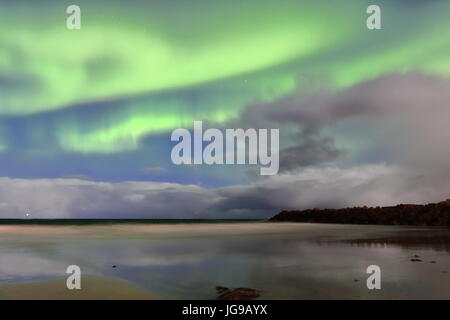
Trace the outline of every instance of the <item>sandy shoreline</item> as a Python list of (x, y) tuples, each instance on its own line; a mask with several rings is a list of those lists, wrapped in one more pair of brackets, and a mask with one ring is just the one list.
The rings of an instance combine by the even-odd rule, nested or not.
[(145, 292), (138, 289), (128, 282), (118, 279), (90, 276), (86, 276), (82, 278), (82, 286), (80, 290), (69, 290), (66, 286), (66, 278), (61, 279), (14, 284), (0, 285), (0, 300), (148, 300), (154, 298)]
[[(119, 237), (134, 238), (174, 238), (224, 236), (232, 237), (237, 236), (253, 236), (260, 235), (267, 236), (271, 234), (277, 235), (281, 233), (285, 235), (290, 234), (307, 238), (313, 238), (331, 232), (343, 237), (358, 238), (379, 230), (378, 226), (365, 226), (355, 231), (355, 226), (340, 224), (316, 224), (289, 222), (254, 222), (256, 223), (231, 224), (227, 223), (211, 224), (150, 224), (146, 225), (136, 224), (115, 224), (84, 226), (64, 226), (0, 225), (0, 238), (1, 242), (16, 241), (22, 242), (32, 239), (33, 242), (58, 240), (62, 237), (67, 240), (78, 239), (114, 239)], [(385, 230), (412, 229), (416, 227), (388, 226)]]

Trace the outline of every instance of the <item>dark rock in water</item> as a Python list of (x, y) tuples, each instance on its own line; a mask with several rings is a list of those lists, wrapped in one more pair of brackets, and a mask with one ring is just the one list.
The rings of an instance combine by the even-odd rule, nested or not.
[(415, 258), (419, 258), (421, 256), (417, 255), (414, 255)]
[(354, 279), (354, 282), (359, 282), (359, 280), (358, 279)]
[(442, 202), (427, 204), (428, 205), (401, 204), (396, 206), (384, 207), (358, 207), (338, 209), (311, 209), (299, 211), (283, 211), (272, 217), (269, 221), (281, 222), (285, 221), (313, 223), (328, 223), (351, 224), (395, 225), (439, 226), (450, 226), (450, 199)]
[(260, 296), (260, 292), (258, 290), (247, 288), (237, 288), (235, 289), (230, 291), (230, 290), (219, 296), (218, 299), (223, 300), (247, 300), (254, 299)]
[(430, 263), (436, 263), (436, 261), (430, 261)]
[(216, 289), (217, 293), (222, 294), (226, 292), (229, 292), (230, 291), (229, 288), (224, 287), (220, 286), (216, 286)]
[(116, 268), (116, 265), (113, 265), (112, 268)]
[(414, 258), (409, 260), (412, 262), (423, 262), (421, 261), (423, 260)]

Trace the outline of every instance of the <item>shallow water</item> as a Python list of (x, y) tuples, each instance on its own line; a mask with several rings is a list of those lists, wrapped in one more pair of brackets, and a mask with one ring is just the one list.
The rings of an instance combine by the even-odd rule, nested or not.
[[(248, 287), (260, 290), (264, 299), (450, 299), (450, 229), (405, 227), (253, 222), (241, 223), (189, 224), (144, 224), (76, 226), (0, 226), (0, 283), (17, 283), (66, 277), (65, 271), (68, 265), (80, 265), (83, 275), (114, 277), (126, 280), (155, 297), (165, 299), (216, 299), (215, 286), (236, 287)], [(381, 269), (381, 290), (368, 290), (366, 284), (367, 275), (366, 268), (370, 265), (378, 265)], [(418, 255), (422, 262), (410, 262), (414, 255)]]

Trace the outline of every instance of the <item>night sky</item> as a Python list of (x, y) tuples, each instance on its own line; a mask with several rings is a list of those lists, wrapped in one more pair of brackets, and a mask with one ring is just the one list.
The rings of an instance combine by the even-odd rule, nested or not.
[[(0, 1), (0, 217), (23, 218), (28, 213), (37, 218), (267, 218), (282, 209), (294, 209), (432, 202), (450, 198), (450, 1), (385, 1), (345, 0), (340, 2), (287, 0), (55, 1), (17, 1)], [(207, 165), (178, 166), (172, 165), (170, 133), (177, 128), (192, 129), (194, 120), (201, 120), (210, 128), (280, 128), (280, 172), (277, 176), (261, 177), (257, 166)], [(378, 4), (382, 11), (382, 30), (368, 30), (366, 26), (368, 4)], [(81, 30), (66, 29), (66, 9), (71, 3), (81, 7)]]

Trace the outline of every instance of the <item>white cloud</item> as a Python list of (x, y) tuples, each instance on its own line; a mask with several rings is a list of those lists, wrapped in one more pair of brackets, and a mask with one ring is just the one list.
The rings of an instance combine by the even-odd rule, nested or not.
[(254, 218), (269, 217), (284, 209), (302, 209), (316, 207), (339, 207), (359, 205), (394, 205), (400, 203), (421, 203), (444, 200), (450, 187), (450, 182), (444, 181), (439, 183), (417, 175), (401, 167), (379, 164), (377, 165), (366, 165), (343, 169), (334, 167), (303, 169), (293, 173), (279, 175), (247, 185), (240, 185), (211, 189), (203, 188), (199, 186), (154, 182), (128, 182), (110, 183), (71, 179), (20, 179), (0, 178), (0, 217), (24, 217), (25, 212), (31, 212), (34, 218), (216, 218)]
[(215, 200), (208, 193), (208, 191), (193, 185), (181, 185), (168, 183), (148, 182), (126, 182), (114, 183), (98, 182), (75, 179), (20, 179), (0, 178), (0, 203), (3, 203), (0, 213), (0, 217), (14, 217), (23, 218), (26, 212), (31, 212), (33, 218), (101, 218), (105, 217), (112, 218), (118, 217), (123, 218), (142, 218), (161, 217), (168, 218), (188, 216), (194, 216), (203, 210)]

